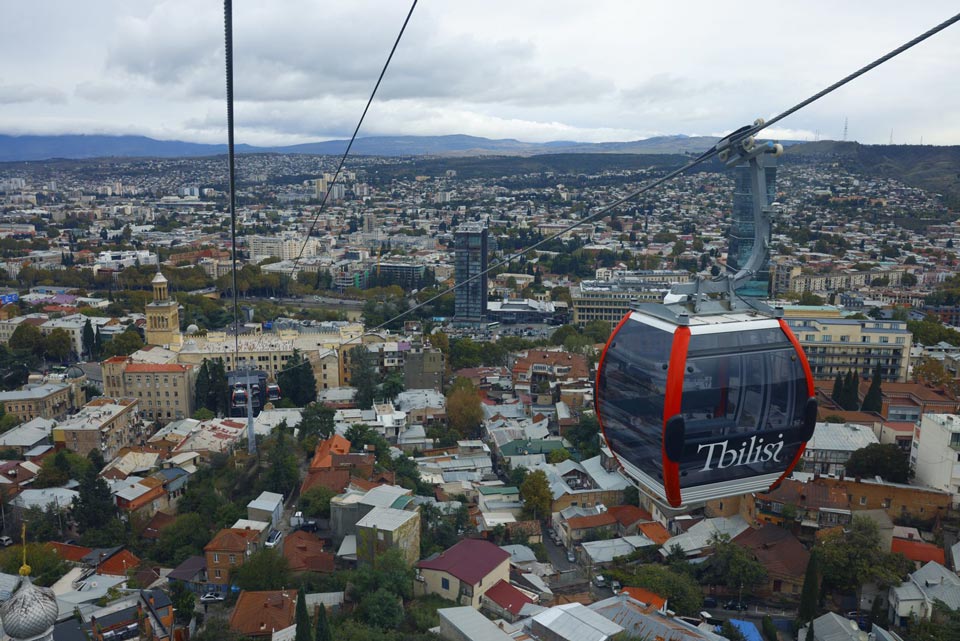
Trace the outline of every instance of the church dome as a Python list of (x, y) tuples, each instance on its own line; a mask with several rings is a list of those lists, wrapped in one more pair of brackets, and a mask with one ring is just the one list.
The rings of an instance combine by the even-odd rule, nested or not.
[(77, 379), (82, 378), (86, 375), (83, 369), (76, 365), (70, 365), (64, 373), (64, 379)]
[(190, 335), (191, 335), (195, 334), (199, 332), (199, 328), (198, 325), (194, 324), (190, 324), (186, 329), (186, 333)]
[(17, 589), (9, 599), (0, 605), (0, 618), (4, 631), (12, 641), (39, 641), (52, 638), (52, 631), (58, 617), (59, 611), (55, 595), (51, 589), (35, 586), (28, 576), (23, 576)]
[(153, 284), (160, 284), (168, 282), (164, 275), (159, 271), (155, 275), (151, 282)]

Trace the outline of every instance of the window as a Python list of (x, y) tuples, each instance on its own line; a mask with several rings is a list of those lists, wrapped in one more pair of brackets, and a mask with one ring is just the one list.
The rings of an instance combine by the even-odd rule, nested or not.
[(219, 569), (215, 569), (214, 574), (217, 579), (221, 578), (221, 570)]
[(214, 553), (213, 555), (213, 559), (214, 563), (219, 563), (219, 555), (218, 553)]
[(850, 337), (847, 335), (842, 335), (840, 338), (840, 342), (845, 342), (843, 343), (850, 342)]
[(832, 336), (828, 335), (823, 335), (822, 338), (822, 342), (832, 342)]
[(897, 337), (895, 342), (897, 343), (895, 344), (904, 344), (905, 342), (905, 337)]
[(229, 563), (232, 565), (236, 563), (236, 558), (234, 554), (230, 554), (229, 557)]
[(867, 497), (865, 496), (861, 496), (860, 499), (860, 505), (866, 505), (867, 503)]
[(861, 338), (861, 342), (864, 343), (870, 343), (871, 341), (871, 337), (869, 336), (862, 336)]
[(881, 336), (880, 339), (880, 343), (884, 344), (889, 343), (889, 337), (887, 336)]
[(882, 502), (882, 507), (885, 508), (890, 508), (892, 502), (890, 498), (884, 498)]
[(443, 590), (448, 590), (450, 589), (449, 580), (446, 578), (442, 578), (441, 581), (441, 586)]

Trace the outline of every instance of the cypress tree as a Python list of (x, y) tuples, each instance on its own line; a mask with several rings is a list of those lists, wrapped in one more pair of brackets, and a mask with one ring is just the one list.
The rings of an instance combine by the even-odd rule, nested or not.
[(211, 407), (210, 398), (210, 375), (207, 360), (204, 359), (198, 372), (195, 387), (195, 409), (205, 408), (215, 412), (215, 409)]
[(859, 395), (859, 387), (860, 381), (858, 372), (855, 370), (852, 378), (853, 382), (851, 387), (850, 398), (850, 409), (854, 411), (858, 410), (860, 406)]
[(809, 623), (805, 637), (805, 641), (815, 641), (814, 630), (814, 624), (812, 620)]
[(314, 641), (333, 641), (332, 634), (326, 615), (326, 607), (321, 603), (318, 609)]
[(95, 353), (95, 336), (90, 319), (87, 318), (82, 329), (82, 348), (85, 355), (89, 358), (95, 358), (94, 351)]
[(864, 411), (868, 411), (879, 412), (882, 407), (881, 372), (879, 363), (874, 370), (870, 386), (864, 398), (863, 404), (861, 408)]
[(310, 618), (307, 609), (305, 599), (305, 590), (301, 584), (298, 594), (295, 612), (295, 625), (296, 623), (295, 641), (313, 641), (313, 636), (310, 623)]
[(812, 622), (816, 615), (817, 604), (819, 596), (820, 586), (820, 576), (818, 555), (815, 551), (811, 553), (808, 563), (800, 598), (800, 603), (798, 613), (798, 620)]
[(839, 373), (837, 373), (831, 395), (831, 399), (839, 405), (842, 405), (844, 386), (843, 376)]
[(103, 348), (101, 335), (98, 326), (96, 329), (94, 343), (94, 358), (98, 360), (102, 352), (102, 348)]

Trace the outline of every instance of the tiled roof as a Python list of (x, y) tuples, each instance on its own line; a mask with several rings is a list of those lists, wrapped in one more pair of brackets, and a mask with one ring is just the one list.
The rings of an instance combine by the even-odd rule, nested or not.
[(126, 576), (128, 572), (140, 565), (141, 561), (137, 556), (127, 550), (122, 550), (112, 555), (99, 565), (97, 570), (99, 574), (114, 576)]
[(351, 442), (338, 434), (334, 434), (331, 438), (321, 441), (317, 446), (314, 457), (310, 464), (310, 470), (329, 468), (332, 466), (332, 454), (344, 454), (349, 453)]
[(612, 514), (621, 525), (628, 526), (632, 525), (636, 523), (651, 522), (653, 519), (651, 514), (645, 510), (636, 506), (628, 505), (621, 505), (608, 508), (608, 513)]
[(191, 369), (192, 365), (174, 364), (163, 364), (141, 363), (129, 363), (125, 369), (125, 373), (180, 373), (185, 372)]
[(905, 539), (895, 538), (892, 541), (891, 552), (895, 554), (898, 553), (913, 561), (924, 563), (934, 561), (942, 565), (945, 565), (945, 553), (943, 549), (933, 544), (921, 541), (914, 541)]
[(521, 591), (508, 582), (501, 579), (493, 586), (485, 592), (485, 596), (492, 601), (515, 616), (519, 615), (520, 611), (525, 604), (532, 604), (533, 600)]
[(295, 622), (295, 610), (297, 595), (297, 589), (278, 591), (241, 591), (229, 623), (231, 630), (247, 636), (270, 636), (273, 630), (280, 630), (290, 627)]
[(252, 530), (228, 528), (224, 528), (217, 533), (214, 537), (204, 548), (205, 551), (247, 552), (247, 542), (255, 540), (259, 537), (260, 532)]
[(617, 520), (613, 515), (608, 512), (585, 516), (581, 516), (570, 518), (567, 522), (571, 530), (575, 530), (595, 528), (610, 526), (616, 524)]
[(747, 529), (734, 538), (733, 542), (750, 550), (771, 575), (783, 575), (797, 577), (801, 577), (805, 574), (810, 554), (794, 535), (787, 530), (778, 526), (770, 524), (766, 524), (758, 529)]
[(335, 560), (334, 553), (323, 551), (323, 543), (312, 534), (302, 531), (292, 533), (285, 538), (283, 545), (283, 556), (287, 559), (291, 571), (296, 572), (304, 571), (333, 573)]
[(466, 583), (477, 586), (481, 579), (489, 574), (498, 566), (509, 558), (509, 554), (494, 544), (483, 540), (473, 539), (464, 539), (434, 558), (424, 560), (417, 563), (419, 568), (446, 572)]
[(665, 605), (667, 600), (653, 592), (640, 587), (623, 587), (621, 592), (626, 594), (631, 598), (645, 604), (655, 606), (658, 610)]
[(78, 563), (86, 556), (92, 552), (92, 548), (56, 542), (49, 542), (47, 545), (52, 548), (59, 557), (67, 561)]
[(206, 561), (204, 556), (197, 555), (189, 557), (167, 575), (169, 579), (188, 581), (194, 580), (201, 571), (206, 569)]
[(669, 533), (662, 524), (655, 522), (649, 523), (641, 523), (638, 527), (638, 532), (644, 535), (654, 541), (659, 545), (662, 545), (671, 538)]

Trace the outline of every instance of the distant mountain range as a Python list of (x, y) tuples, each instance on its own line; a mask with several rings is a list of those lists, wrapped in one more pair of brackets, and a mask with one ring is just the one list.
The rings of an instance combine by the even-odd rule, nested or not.
[[(386, 136), (357, 138), (350, 153), (359, 155), (402, 156), (436, 155), (467, 156), (501, 155), (526, 156), (543, 154), (580, 153), (671, 154), (704, 151), (718, 140), (711, 137), (665, 136), (629, 142), (583, 143), (564, 141), (533, 143), (509, 139), (492, 139), (463, 135), (441, 136)], [(226, 154), (226, 145), (157, 140), (142, 136), (108, 136), (102, 135), (16, 136), (0, 135), (0, 162), (58, 159), (82, 159), (104, 157), (190, 157)], [(334, 155), (342, 154), (346, 148), (347, 140), (332, 140), (321, 142), (275, 147), (258, 147), (242, 144), (236, 146), (237, 153), (280, 153)]]

